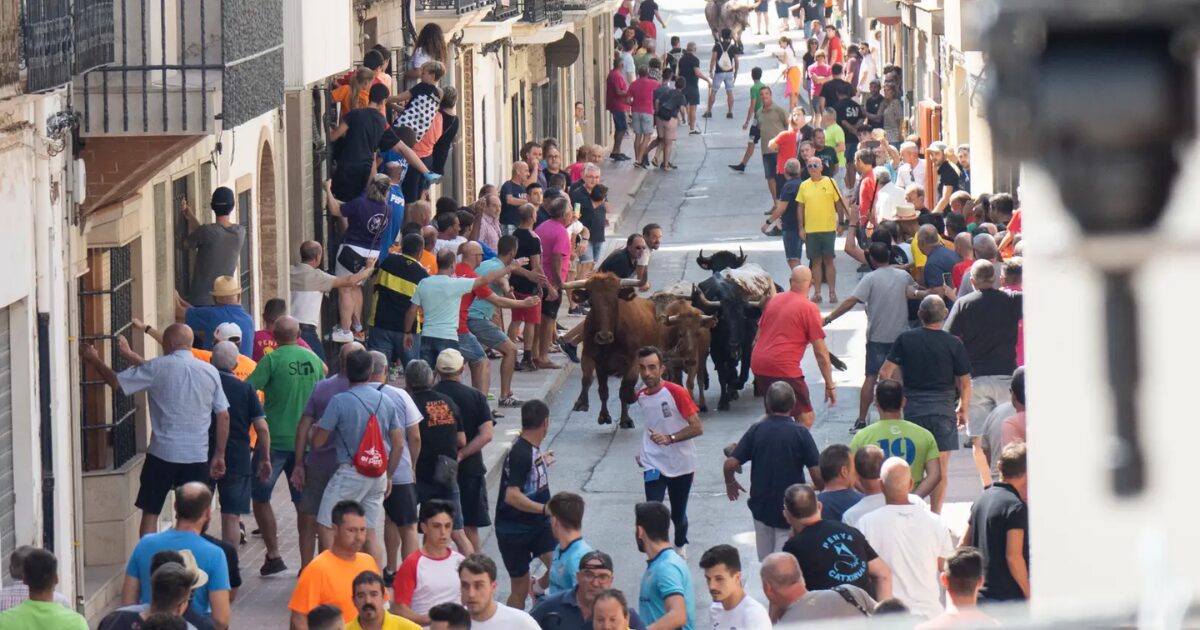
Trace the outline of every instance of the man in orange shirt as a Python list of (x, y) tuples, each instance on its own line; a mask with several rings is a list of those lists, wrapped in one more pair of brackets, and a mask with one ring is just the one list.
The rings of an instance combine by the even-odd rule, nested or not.
[(780, 381), (788, 383), (796, 394), (796, 401), (791, 414), (795, 419), (806, 427), (812, 427), (815, 417), (800, 363), (807, 347), (811, 343), (820, 370), (825, 382), (825, 399), (830, 406), (836, 405), (836, 393), (831, 372), (830, 356), (824, 340), (820, 310), (807, 296), (812, 284), (812, 274), (808, 267), (798, 266), (792, 270), (789, 290), (778, 294), (767, 302), (760, 320), (758, 336), (751, 360), (751, 368), (755, 375), (755, 387), (760, 394), (764, 394), (773, 382)]
[[(380, 572), (378, 565), (371, 555), (360, 552), (366, 540), (367, 530), (366, 514), (361, 505), (353, 501), (341, 501), (332, 509), (332, 530), (333, 536), (330, 548), (316, 556), (301, 572), (289, 605), (291, 613), (290, 630), (308, 630), (306, 614), (311, 610), (323, 604), (332, 604), (338, 606), (347, 624), (357, 617), (353, 586), (355, 578), (364, 571)], [(387, 599), (386, 590), (382, 596)]]

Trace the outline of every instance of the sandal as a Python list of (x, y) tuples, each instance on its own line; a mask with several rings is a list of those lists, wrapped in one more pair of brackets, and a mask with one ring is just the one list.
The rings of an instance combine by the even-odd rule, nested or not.
[(498, 403), (500, 407), (510, 408), (521, 407), (525, 401), (523, 401), (510, 394), (510, 395), (502, 399)]
[(816, 294), (812, 296), (811, 301), (815, 304), (822, 304), (823, 302), (822, 297), (818, 294)]

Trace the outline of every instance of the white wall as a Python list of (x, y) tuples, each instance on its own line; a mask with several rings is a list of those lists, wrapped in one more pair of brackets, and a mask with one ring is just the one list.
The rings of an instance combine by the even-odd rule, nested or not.
[(352, 13), (351, 0), (288, 0), (284, 5), (284, 79), (286, 88), (300, 88), (346, 69), (352, 66)]
[[(1195, 443), (1190, 439), (1195, 423), (1195, 357), (1200, 355), (1200, 337), (1191, 330), (1200, 301), (1193, 281), (1200, 264), (1200, 214), (1193, 208), (1200, 197), (1200, 156), (1191, 148), (1161, 231), (1143, 252), (1148, 260), (1137, 276), (1136, 292), (1140, 301), (1141, 384), (1139, 398), (1148, 482), (1142, 497), (1120, 501), (1110, 490), (1112, 402), (1106, 374), (1104, 298), (1098, 275), (1080, 258), (1079, 233), (1062, 207), (1057, 192), (1043, 170), (1025, 166), (1020, 194), (1030, 215), (1025, 221), (1026, 300), (1025, 349), (1030, 370), (1028, 383), (1031, 562), (1034, 613), (1043, 618), (1065, 614), (1099, 614), (1130, 611), (1144, 591), (1160, 599), (1176, 588), (1191, 599), (1200, 595), (1200, 539), (1195, 534), (1200, 508), (1195, 498)], [(1124, 238), (1103, 249), (1108, 260), (1137, 259), (1139, 248)]]

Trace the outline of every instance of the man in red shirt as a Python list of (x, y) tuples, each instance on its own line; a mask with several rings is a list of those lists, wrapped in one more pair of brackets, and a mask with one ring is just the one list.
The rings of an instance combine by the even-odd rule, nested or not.
[[(861, 242), (867, 240), (867, 226), (873, 227), (876, 223), (874, 209), (877, 188), (874, 173), (876, 162), (876, 157), (872, 149), (867, 148), (858, 150), (855, 154), (855, 168), (860, 177), (858, 189), (859, 211), (859, 219), (858, 223), (863, 229), (856, 230), (856, 234), (861, 235)], [(860, 246), (866, 249), (866, 245), (860, 242)]]
[(630, 158), (619, 151), (628, 128), (628, 114), (631, 110), (628, 95), (628, 85), (622, 71), (623, 63), (618, 53), (613, 60), (612, 68), (607, 78), (605, 95), (606, 109), (612, 116), (614, 124), (613, 149), (609, 157), (615, 161), (627, 160)]
[(628, 90), (631, 101), (633, 129), (635, 136), (635, 166), (644, 168), (643, 159), (650, 144), (650, 139), (655, 134), (654, 111), (654, 92), (660, 85), (658, 81), (649, 76), (649, 66), (642, 66), (637, 69), (637, 77), (630, 86)]
[(797, 396), (791, 415), (806, 427), (812, 427), (815, 417), (800, 363), (807, 347), (811, 344), (821, 373), (825, 382), (824, 398), (830, 406), (836, 404), (836, 392), (832, 377), (829, 352), (824, 341), (825, 336), (818, 307), (808, 297), (813, 277), (808, 267), (798, 266), (792, 270), (789, 290), (770, 299), (764, 307), (751, 364), (755, 377), (755, 387), (760, 394), (764, 394), (771, 384), (777, 381), (788, 382)]
[[(490, 388), (490, 367), (481, 340), (470, 331), (467, 323), (471, 304), (477, 299), (487, 301), (500, 308), (523, 308), (536, 305), (540, 299), (533, 297), (523, 300), (515, 300), (496, 293), (490, 285), (483, 285), (463, 296), (460, 307), (458, 328), (459, 348), (470, 367), (472, 387), (487, 395)], [(461, 260), (455, 267), (454, 276), (465, 278), (477, 278), (478, 274), (473, 270), (483, 261), (483, 251), (481, 245), (474, 240), (460, 245), (459, 253)], [(511, 361), (508, 356), (502, 365), (502, 400), (512, 398), (508, 387), (516, 357), (514, 350)]]

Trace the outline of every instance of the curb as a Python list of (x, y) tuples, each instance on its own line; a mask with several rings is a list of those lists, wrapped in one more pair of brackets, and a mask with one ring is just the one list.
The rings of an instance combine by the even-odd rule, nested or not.
[[(484, 448), (482, 454), (487, 472), (485, 478), (490, 497), (493, 485), (499, 483), (500, 474), (503, 462), (507, 455), (513, 440), (520, 430), (519, 414), (515, 426), (498, 429), (493, 441)], [(550, 405), (555, 401), (558, 393), (570, 375), (574, 373), (576, 364), (569, 361), (556, 375), (548, 380), (541, 389), (537, 397)]]

